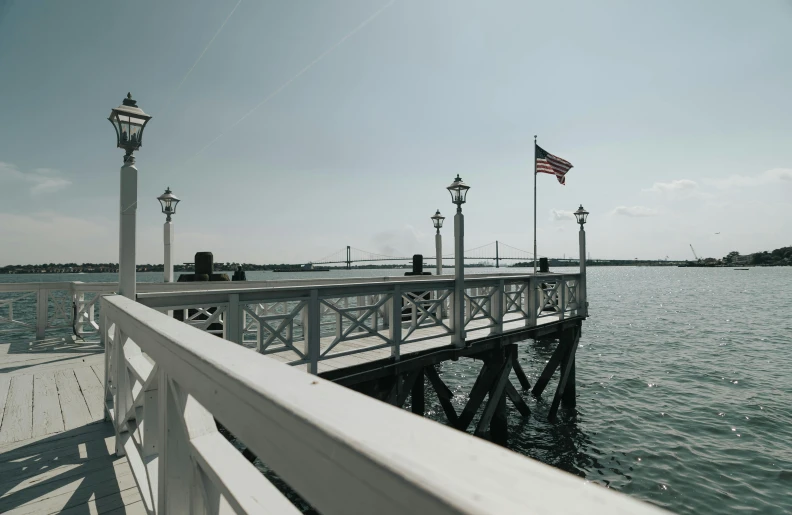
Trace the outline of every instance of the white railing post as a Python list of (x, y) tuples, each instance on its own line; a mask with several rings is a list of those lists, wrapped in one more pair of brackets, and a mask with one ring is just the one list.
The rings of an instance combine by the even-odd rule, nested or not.
[[(159, 420), (160, 412), (159, 404), (160, 398), (158, 389), (159, 383), (159, 373), (156, 366), (151, 372), (154, 376), (144, 392), (142, 423), (142, 458), (147, 470), (147, 475), (150, 479), (159, 470), (154, 470), (155, 467), (159, 468), (159, 463), (153, 464), (151, 460), (159, 454), (160, 428)], [(159, 490), (157, 484), (149, 484), (153, 500), (153, 505), (157, 507)]]
[(391, 341), (391, 357), (398, 361), (400, 358), (400, 352), (402, 325), (402, 295), (400, 285), (396, 284), (393, 287), (391, 300), (388, 303), (391, 321), (389, 329), (389, 338)]
[(567, 297), (566, 293), (567, 287), (565, 276), (561, 276), (559, 279), (560, 283), (560, 287), (558, 293), (558, 305), (560, 312), (560, 320), (565, 319), (565, 315), (566, 307)]
[(495, 287), (491, 297), (491, 313), (494, 320), (494, 325), (491, 330), (491, 334), (500, 334), (503, 332), (504, 310), (505, 281), (501, 279)]
[(104, 363), (104, 376), (103, 387), (104, 391), (103, 402), (103, 407), (106, 421), (111, 421), (111, 415), (108, 409), (109, 401), (113, 400), (111, 385), (115, 383), (111, 379), (112, 368), (110, 363), (114, 356), (114, 347), (111, 343), (108, 334), (109, 329), (108, 324), (108, 319), (103, 310), (100, 319), (100, 325), (99, 329), (100, 337), (100, 343), (105, 350)]
[(123, 349), (126, 337), (116, 324), (114, 340), (114, 350), (113, 355), (115, 379), (114, 383), (115, 387), (114, 404), (114, 421), (116, 441), (115, 439), (116, 454), (123, 457), (125, 453), (121, 436), (124, 427), (126, 414), (128, 409), (128, 373)]
[(318, 363), (320, 355), (321, 320), (320, 311), (321, 307), (317, 289), (310, 290), (310, 296), (307, 304), (303, 310), (303, 317), (304, 353), (308, 360), (307, 371), (312, 374), (318, 374)]
[(528, 280), (524, 295), (523, 301), (524, 305), (524, 309), (528, 315), (526, 322), (526, 327), (532, 327), (536, 326), (537, 322), (538, 286), (539, 284), (533, 275)]
[(159, 414), (157, 494), (157, 507), (156, 514), (165, 515), (172, 513), (189, 513), (190, 503), (190, 483), (192, 479), (192, 469), (193, 465), (190, 459), (189, 443), (184, 436), (184, 432), (181, 427), (184, 422), (179, 419), (181, 415), (176, 402), (170, 390), (169, 378), (165, 370), (159, 370), (158, 402)]
[(45, 333), (48, 323), (48, 314), (49, 310), (48, 301), (48, 290), (40, 287), (37, 291), (36, 328), (36, 340), (43, 340), (45, 337)]
[(386, 302), (383, 307), (382, 316), (382, 328), (385, 329), (389, 327), (390, 322), (390, 318), (389, 301), (386, 301)]
[(82, 337), (84, 332), (82, 329), (83, 319), (85, 307), (85, 292), (75, 290), (74, 284), (71, 284), (71, 296), (74, 307), (72, 325), (74, 334), (78, 336)]
[(242, 308), (239, 302), (239, 294), (230, 294), (224, 327), (225, 339), (238, 344), (242, 344), (243, 323)]

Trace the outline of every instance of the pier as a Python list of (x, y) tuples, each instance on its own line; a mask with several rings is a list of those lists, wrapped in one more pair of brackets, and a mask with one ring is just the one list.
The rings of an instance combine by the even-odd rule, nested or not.
[[(523, 411), (520, 400), (529, 386), (539, 395), (558, 367), (560, 379), (552, 394), (554, 406), (574, 403), (574, 353), (585, 316), (585, 294), (578, 274), (466, 276), (464, 320), (453, 320), (453, 276), (320, 279), (256, 282), (138, 284), (137, 302), (114, 293), (116, 283), (30, 283), (1, 285), (0, 317), (23, 332), (2, 333), (0, 451), (0, 510), (7, 513), (94, 512), (102, 513), (267, 512), (296, 513), (294, 506), (216, 429), (219, 422), (320, 513), (524, 513), (527, 506), (538, 512), (653, 513), (657, 509), (601, 488), (462, 431), (481, 410), (475, 434), (497, 441), (506, 437), (504, 412), (507, 400)], [(484, 365), (464, 410), (457, 414), (433, 365), (465, 356), (479, 359)], [(513, 359), (515, 346), (529, 338), (555, 335), (561, 341), (538, 385), (527, 385)], [(437, 395), (447, 415), (449, 426), (420, 417), (427, 395)], [(16, 317), (23, 311), (37, 315), (31, 321)], [(171, 315), (184, 309), (184, 323)], [(398, 408), (411, 398), (411, 412)], [(518, 380), (516, 386), (508, 377), (513, 369)], [(464, 329), (462, 345), (453, 339)]]

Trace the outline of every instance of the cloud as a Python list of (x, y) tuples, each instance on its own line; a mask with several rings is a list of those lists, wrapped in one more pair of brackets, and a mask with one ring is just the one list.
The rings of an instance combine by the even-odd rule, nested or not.
[(786, 182), (792, 183), (792, 169), (777, 168), (769, 170), (757, 175), (753, 176), (733, 175), (724, 179), (707, 179), (707, 183), (720, 189), (725, 189), (749, 187), (761, 186)]
[(698, 185), (696, 182), (688, 179), (679, 179), (667, 183), (655, 182), (651, 188), (644, 190), (659, 193), (666, 193), (689, 192), (697, 189)]
[(643, 206), (618, 206), (613, 210), (612, 214), (616, 215), (632, 217), (649, 217), (658, 215), (658, 211), (654, 209)]
[(53, 193), (63, 189), (71, 185), (71, 181), (63, 177), (59, 170), (47, 168), (38, 168), (28, 172), (20, 171), (15, 165), (10, 163), (0, 162), (0, 181), (5, 181), (26, 184), (29, 188), (30, 194), (35, 196), (40, 194)]
[(570, 211), (562, 210), (556, 210), (554, 209), (550, 212), (552, 213), (553, 221), (560, 221), (575, 220), (574, 212)]

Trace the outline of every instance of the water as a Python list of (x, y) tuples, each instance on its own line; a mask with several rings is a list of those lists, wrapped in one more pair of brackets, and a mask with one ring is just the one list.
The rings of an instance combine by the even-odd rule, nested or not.
[[(792, 374), (792, 323), (789, 316), (792, 311), (792, 268), (754, 268), (746, 272), (726, 268), (606, 267), (588, 269), (590, 319), (585, 323), (577, 357), (577, 409), (561, 409), (556, 425), (545, 421), (556, 379), (548, 387), (542, 400), (525, 397), (534, 414), (524, 421), (513, 411), (510, 416), (510, 449), (678, 513), (717, 513), (749, 511), (771, 514), (792, 512)], [(442, 376), (454, 392), (458, 411), (462, 407), (480, 366), (471, 360), (444, 363)], [(404, 270), (340, 270), (323, 273), (297, 273), (247, 272), (249, 280), (322, 277), (403, 275)], [(533, 384), (556, 343), (552, 342), (529, 342), (520, 346), (520, 360)], [(33, 276), (0, 276), (0, 282), (81, 280), (87, 282), (116, 280), (113, 274), (64, 274)], [(430, 417), (444, 422), (441, 406), (427, 389), (427, 409)], [(161, 281), (161, 273), (140, 273), (138, 281)]]

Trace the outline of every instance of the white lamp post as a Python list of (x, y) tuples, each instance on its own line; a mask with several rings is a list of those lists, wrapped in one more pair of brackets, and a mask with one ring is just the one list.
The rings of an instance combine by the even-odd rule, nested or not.
[(583, 316), (588, 316), (588, 305), (586, 293), (586, 240), (584, 226), (587, 220), (588, 213), (581, 204), (579, 208), (574, 214), (580, 226), (579, 237), (579, 248), (580, 256), (579, 260), (580, 270), (579, 302), (582, 306), (582, 312)]
[(436, 242), (436, 275), (441, 276), (443, 271), (442, 254), (442, 238), (440, 233), (445, 217), (443, 217), (438, 209), (436, 213), (431, 217), (433, 224), (436, 229), (435, 244)]
[(470, 187), (465, 184), (458, 174), (453, 183), (447, 187), (451, 195), (452, 202), (457, 205), (457, 211), (454, 218), (455, 244), (455, 282), (450, 321), (453, 330), (452, 343), (458, 347), (465, 347), (464, 292), (464, 220), (461, 207), (466, 201), (466, 196)]
[(162, 213), (166, 214), (166, 221), (164, 225), (164, 282), (173, 282), (173, 265), (172, 254), (173, 232), (173, 228), (171, 216), (175, 214), (177, 205), (181, 200), (171, 193), (169, 186), (162, 195), (157, 198), (161, 205), (162, 209)]
[(115, 129), (117, 136), (117, 147), (125, 149), (124, 162), (120, 172), (120, 220), (119, 243), (119, 294), (135, 301), (136, 295), (136, 264), (135, 260), (137, 191), (137, 179), (138, 171), (136, 167), (133, 152), (139, 149), (142, 144), (142, 137), (143, 129), (151, 118), (142, 111), (128, 93), (127, 97), (120, 106), (112, 110), (109, 118)]

